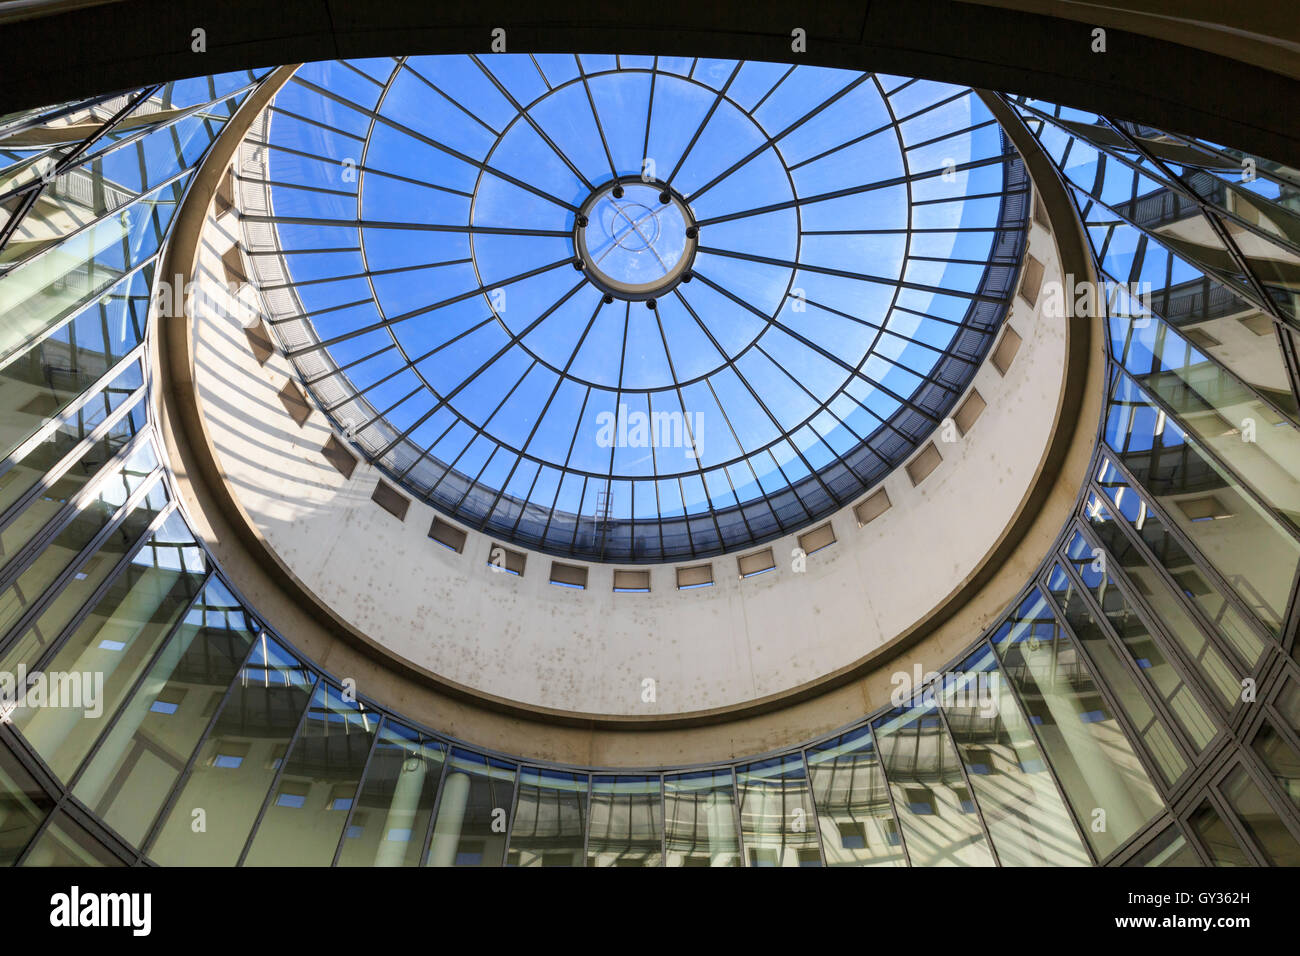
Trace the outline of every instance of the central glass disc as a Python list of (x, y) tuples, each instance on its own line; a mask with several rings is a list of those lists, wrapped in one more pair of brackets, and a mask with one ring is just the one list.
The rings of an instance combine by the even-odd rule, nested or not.
[(685, 271), (694, 250), (695, 240), (687, 235), (691, 220), (689, 212), (676, 195), (657, 184), (635, 181), (622, 183), (612, 182), (594, 192), (584, 205), (575, 230), (575, 248), (589, 276), (607, 292), (623, 298), (651, 298), (670, 290)]

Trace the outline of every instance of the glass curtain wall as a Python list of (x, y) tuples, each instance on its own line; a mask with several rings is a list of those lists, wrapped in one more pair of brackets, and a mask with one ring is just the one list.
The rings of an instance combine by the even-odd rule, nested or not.
[[(712, 767), (613, 769), (525, 765), (411, 724), (376, 701), (358, 699), (246, 605), (185, 524), (145, 411), (144, 332), (154, 258), (191, 169), (254, 78), (246, 75), (197, 80), (0, 119), (1, 297), (17, 318), (0, 346), (0, 791), (0, 861), (20, 865), (366, 865), (401, 866), (1300, 865), (1300, 650), (1294, 637), (1300, 543), (1295, 386), (1281, 357), (1281, 333), (1297, 321), (1286, 267), (1297, 239), (1294, 172), (1230, 150), (1040, 103), (1015, 104), (1068, 179), (1103, 271), (1112, 283), (1109, 387), (1103, 433), (1077, 512), (1033, 579), (999, 621), (912, 697), (806, 745)], [(1153, 314), (1118, 307), (1132, 294)]]

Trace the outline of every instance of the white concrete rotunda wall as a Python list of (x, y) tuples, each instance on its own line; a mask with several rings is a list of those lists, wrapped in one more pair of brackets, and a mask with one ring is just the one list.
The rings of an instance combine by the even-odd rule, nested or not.
[[(246, 290), (239, 305), (215, 289), (195, 303), (195, 383), (209, 438), (233, 494), (285, 567), (325, 605), (352, 627), (418, 668), (495, 697), (565, 712), (642, 717), (726, 708), (783, 693), (852, 665), (915, 627), (979, 569), (1032, 487), (1058, 414), (1066, 358), (1066, 320), (1047, 318), (1017, 294), (1007, 322), (1024, 339), (1005, 377), (986, 361), (972, 383), (988, 405), (967, 434), (950, 443), (934, 438), (943, 460), (916, 488), (901, 467), (883, 481), (893, 507), (861, 528), (850, 505), (830, 518), (837, 542), (808, 556), (804, 573), (791, 568), (796, 535), (773, 541), (776, 569), (741, 580), (736, 553), (712, 559), (714, 586), (678, 591), (675, 565), (652, 566), (650, 593), (613, 593), (613, 565), (590, 564), (585, 591), (550, 584), (551, 556), (530, 551), (523, 576), (492, 572), (487, 561), (494, 540), (470, 530), (463, 554), (448, 549), (427, 537), (436, 510), (415, 500), (401, 521), (370, 500), (380, 472), (361, 461), (347, 480), (320, 453), (332, 431), (317, 408), (299, 428), (276, 395), (293, 373), (278, 353), (259, 366), (241, 326), (258, 298)], [(202, 281), (225, 285), (222, 261), (239, 229), (230, 215), (209, 219), (198, 258)], [(1051, 232), (1032, 222), (1027, 250), (1045, 266), (1044, 283), (1059, 280), (1059, 261)], [(642, 692), (646, 678), (654, 680), (654, 701)]]

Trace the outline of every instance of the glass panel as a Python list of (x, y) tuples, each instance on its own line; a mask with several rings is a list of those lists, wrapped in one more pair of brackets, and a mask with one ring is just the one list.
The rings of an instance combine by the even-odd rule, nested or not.
[(516, 770), (515, 766), (468, 751), (453, 748), (440, 796), (428, 861), (429, 866), (501, 866), (504, 860), (509, 817), (514, 798)]
[(1071, 806), (1097, 857), (1103, 860), (1158, 813), (1164, 805), (1126, 735), (1097, 688), (1092, 672), (1054, 617), (1042, 595), (1034, 590), (992, 638), (1006, 678), (1013, 684)]
[(184, 620), (77, 781), (73, 793), (111, 827), (134, 845), (140, 845), (183, 769), (255, 639), (255, 626), (238, 602), (220, 581), (213, 578), (185, 615)]
[(90, 598), (117, 568), (120, 560), (140, 543), (150, 527), (167, 503), (165, 486), (160, 480), (136, 504), (113, 532), (102, 542), (98, 551), (86, 558), (71, 579), (67, 579), (19, 640), (13, 643), (4, 656), (5, 664), (14, 668), (25, 667), (30, 671), (35, 668), (45, 650), (58, 639), (67, 625), (79, 614)]
[[(1022, 112), (1075, 191), (1103, 271), (1111, 281), (1139, 283), (1153, 311), (1295, 418), (1296, 410), (1279, 352), (1271, 338), (1272, 322), (1233, 253), (1239, 251), (1285, 313), (1296, 316), (1286, 276), (1293, 276), (1297, 258), (1294, 183), (1280, 164), (1252, 158), (1252, 180), (1244, 182), (1245, 154), (1072, 110), (1041, 101), (1023, 102)], [(1164, 162), (1163, 169), (1130, 145), (1120, 129), (1142, 141), (1143, 149)], [(1231, 236), (1232, 250), (1220, 236)]]
[(1296, 807), (1300, 809), (1300, 756), (1266, 718), (1252, 742), (1252, 748), (1270, 772), (1280, 792), (1286, 795)]
[(209, 737), (203, 745), (153, 845), (148, 850), (150, 858), (163, 865), (228, 866), (236, 864), (309, 699), (317, 676), (263, 632), (250, 658), (237, 677)]
[(884, 775), (869, 727), (863, 727), (807, 751), (807, 758), (827, 866), (906, 866), (900, 832), (894, 816)]
[(63, 811), (58, 811), (23, 862), (23, 867), (118, 867), (127, 865)]
[[(1199, 607), (1209, 621), (1248, 665), (1253, 666), (1264, 652), (1266, 644), (1209, 575), (1200, 567), (1165, 524), (1159, 514), (1136, 492), (1113, 464), (1104, 459), (1097, 480), (1115, 506), (1114, 511), (1134, 529), (1187, 598)], [(1158, 588), (1152, 587), (1152, 594), (1159, 594)], [(1089, 517), (1094, 518), (1090, 509)]]
[(662, 865), (663, 809), (659, 777), (620, 776), (612, 777), (594, 776), (592, 782), (590, 834), (588, 840), (588, 866), (642, 867)]
[(1008, 686), (1004, 685), (991, 648), (983, 646), (962, 663), (950, 681), (946, 674), (940, 702), (999, 859), (1003, 866), (1083, 866), (1091, 863), (1037, 744)]
[(150, 259), (160, 248), (189, 178), (189, 174), (138, 199), (135, 203), (101, 220), (4, 274), (0, 287), (0, 311), (8, 319), (0, 332), (0, 355), (7, 354), (44, 335), (67, 317), (101, 296), (138, 265)]
[(667, 866), (740, 866), (740, 857), (732, 773), (730, 769), (720, 769), (665, 776)]
[(1279, 633), (1300, 555), (1300, 544), (1224, 470), (1204, 456), (1196, 445), (1162, 410), (1155, 408), (1127, 375), (1119, 374), (1106, 422), (1106, 441), (1158, 505), (1242, 597), (1266, 626)]
[(1159, 643), (1152, 635), (1138, 612), (1098, 560), (1104, 552), (1095, 553), (1091, 544), (1077, 531), (1067, 548), (1067, 558), (1111, 625), (1121, 644), (1137, 664), (1151, 689), (1164, 699), (1175, 719), (1190, 739), (1195, 752), (1200, 753), (1215, 735), (1215, 724), (1180, 673), (1166, 657)]
[[(134, 362), (121, 371), (112, 382), (85, 403), (64, 422), (0, 475), (0, 515), (4, 514), (34, 487), (38, 485), (82, 439), (86, 437), (142, 383), (140, 363)], [(128, 413), (129, 419), (126, 434), (129, 438), (145, 426), (146, 418), (144, 402), (137, 402)], [(120, 434), (123, 426), (121, 421), (110, 428), (111, 433)]]
[(936, 707), (923, 705), (896, 708), (872, 724), (912, 866), (988, 866), (995, 865), (979, 821), (975, 801), (967, 788), (955, 750)]
[[(1300, 684), (1293, 678), (1288, 676), (1284, 685), (1275, 702), (1275, 706), (1283, 718), (1294, 733), (1300, 736)], [(1297, 649), (1300, 650), (1300, 642), (1297, 642)]]
[(366, 770), (365, 781), (348, 824), (338, 866), (419, 866), (423, 855), (430, 822), (447, 749), (439, 742), (422, 738), (416, 731), (386, 719), (377, 739)]
[[(21, 512), (0, 533), (0, 557), (8, 558), (14, 556), (25, 546), (86, 487), (125, 444), (138, 432), (144, 421), (144, 408), (142, 403), (137, 405), (132, 415), (118, 421), (105, 435), (95, 442), (61, 475), (25, 506)], [(23, 473), (19, 467), (8, 474)]]
[[(1168, 583), (1112, 518), (1110, 511), (1095, 494), (1090, 494), (1084, 513), (1107, 552), (1124, 571), (1132, 585), (1146, 599), (1165, 628), (1174, 638), (1189, 660), (1230, 710), (1241, 700), (1242, 678), (1248, 669), (1235, 669), (1206, 637)], [(1244, 631), (1246, 639), (1236, 643), (1260, 654), (1264, 644), (1220, 596), (1220, 605), (1235, 616), (1234, 620)]]
[(1172, 407), (1178, 423), (1213, 451), (1277, 508), (1281, 518), (1300, 528), (1300, 429), (1257, 397), (1236, 378), (1209, 360), (1157, 318), (1146, 324), (1133, 323), (1124, 364), (1140, 384)]
[(584, 842), (588, 788), (588, 777), (584, 774), (553, 770), (525, 768), (520, 773), (519, 796), (512, 828), (507, 866), (584, 866)]
[[(20, 444), (71, 403), (141, 342), (146, 321), (152, 269), (146, 268), (123, 280), (83, 308), (68, 322), (0, 364), (0, 458), (8, 457)], [(0, 330), (0, 357), (10, 348), (8, 334)], [(22, 345), (16, 339), (13, 348)]]
[(1211, 860), (1211, 865), (1218, 867), (1242, 867), (1254, 864), (1207, 798), (1201, 803), (1188, 819), (1188, 824), (1196, 834)]
[(7, 747), (0, 745), (0, 866), (11, 866), (22, 852), (54, 804), (53, 800), (22, 767)]
[(1176, 826), (1169, 826), (1128, 861), (1125, 865), (1129, 867), (1202, 867), (1200, 859)]
[(737, 768), (742, 836), (748, 866), (821, 866), (821, 861), (812, 800), (801, 756), (793, 755), (749, 764)]
[[(104, 727), (101, 717), (110, 719), (163, 640), (199, 591), (205, 570), (203, 554), (178, 512), (173, 511), (149, 541), (140, 549), (87, 616), (44, 666), (37, 685), (28, 688), (25, 706), (19, 706), (12, 715), (13, 722), (59, 777), (68, 780)], [(34, 690), (43, 683), (46, 689), (43, 701), (33, 701)]]
[(1221, 784), (1221, 791), (1260, 850), (1271, 865), (1292, 867), (1300, 864), (1300, 844), (1277, 815), (1259, 788), (1241, 766), (1237, 766)]
[(251, 866), (327, 866), (332, 863), (377, 730), (378, 717), (358, 702), (346, 701), (339, 689), (321, 681), (316, 690), (297, 739), (257, 831), (244, 864)]
[[(102, 540), (98, 550), (83, 561), (73, 575), (52, 598), (23, 636), (4, 653), (7, 666), (23, 661), (33, 669), (42, 649), (55, 639), (117, 565), (117, 561), (131, 551), (168, 502), (165, 484), (155, 477), (153, 485), (135, 503), (116, 528)], [(146, 476), (129, 460), (122, 470), (103, 481), (97, 494), (35, 557), (10, 588), (0, 595), (0, 630), (9, 627), (42, 598), (46, 589), (70, 566), (75, 565), (79, 555), (111, 521), (115, 513)]]
[(1048, 588), (1061, 607), (1066, 621), (1095, 666), (1100, 671), (1104, 683), (1113, 693), (1167, 782), (1172, 783), (1187, 770), (1188, 766), (1162, 716), (1157, 713), (1145, 697), (1137, 681), (1093, 614), (1087, 603), (1058, 564), (1049, 575)]
[[(101, 221), (173, 177), (195, 162), (227, 117), (223, 107), (184, 115), (184, 110), (157, 107), (157, 101), (140, 106), (91, 147), (77, 164), (48, 181), (38, 196), (37, 205), (24, 218), (0, 254), (0, 269), (9, 268), (64, 240), (88, 224)], [(21, 178), (31, 180), (42, 172), (47, 176), (54, 168), (55, 157), (48, 156), (29, 165)]]

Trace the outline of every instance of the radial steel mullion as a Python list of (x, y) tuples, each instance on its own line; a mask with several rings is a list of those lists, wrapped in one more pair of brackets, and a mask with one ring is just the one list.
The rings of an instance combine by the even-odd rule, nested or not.
[[(245, 139), (245, 143), (262, 149), (275, 151), (308, 159), (332, 166), (337, 164), (336, 158), (260, 138), (250, 133)], [(359, 164), (357, 168), (358, 172), (399, 180), (439, 191), (452, 193), (472, 199), (472, 194), (444, 186)], [(236, 172), (236, 176), (240, 181), (259, 183), (268, 181), (262, 177), (244, 175)]]
[[(685, 431), (690, 433), (689, 418), (681, 385), (663, 327), (659, 311), (655, 310), (655, 320), (665, 352), (682, 416)], [(682, 516), (686, 526), (686, 533), (693, 555), (695, 554), (695, 537), (690, 528), (690, 520), (687, 514), (685, 495), (678, 478), (679, 494), (682, 500)], [(721, 546), (723, 538), (716, 510), (705, 486), (705, 500)], [(725, 354), (712, 335), (691, 309), (687, 306), (688, 311), (708, 337), (720, 354), (725, 358)], [(690, 441), (696, 452), (696, 460), (698, 464), (700, 451), (692, 433)], [(657, 509), (657, 513), (660, 517), (660, 536), (662, 552), (662, 512)], [(657, 501), (658, 497), (658, 478), (655, 483)], [(676, 293), (684, 305), (685, 301), (680, 294)], [(701, 477), (701, 484), (703, 484), (702, 472), (697, 472)]]
[[(714, 224), (736, 220), (830, 200), (940, 177), (946, 172), (945, 167), (906, 175), (813, 195), (801, 197), (699, 220), (697, 224), (701, 229)], [(1014, 153), (991, 156), (958, 164), (953, 169), (956, 173), (1004, 162), (1014, 157)], [(698, 192), (687, 198), (693, 201), (698, 196)]]
[(718, 107), (727, 97), (727, 92), (741, 69), (742, 63), (738, 62), (733, 68), (726, 81), (717, 94), (705, 115), (698, 125), (670, 174), (663, 180), (670, 184), (680, 171)]
[[(268, 108), (268, 113), (287, 117), (309, 126), (359, 142), (364, 142), (364, 137), (313, 118), (308, 117), (288, 109), (273, 102)], [(361, 108), (357, 105), (331, 93), (328, 98), (354, 111), (361, 112)], [(300, 79), (294, 80), (301, 85), (310, 86), (307, 82)], [(324, 90), (316, 88), (316, 92), (326, 95)]]
[(329, 247), (298, 249), (278, 249), (274, 248), (250, 250), (244, 249), (244, 255), (250, 258), (268, 257), (277, 256), (285, 257), (297, 255), (314, 255), (340, 253), (358, 253), (362, 250), (360, 246), (340, 246), (336, 247)]
[[(462, 379), (461, 383), (440, 398), (430, 411), (414, 425), (401, 435), (384, 450), (385, 454), (430, 416), (444, 407), (450, 407), (451, 401), (497, 361), (511, 350), (517, 342), (537, 327), (572, 296), (584, 283), (580, 280), (573, 288), (534, 320), (517, 336), (512, 336), (508, 343), (491, 356), (469, 375)], [(472, 425), (466, 419), (466, 425), (474, 430), (476, 437), (484, 434), (486, 430), (486, 422), (480, 426)], [(497, 318), (494, 312), (492, 317), (475, 328), (489, 323)], [(428, 358), (431, 352), (416, 361), (423, 361)], [(438, 347), (435, 352), (449, 344), (449, 342)], [(530, 369), (538, 363), (535, 358)], [(510, 397), (508, 394), (501, 404)], [(515, 387), (522, 382), (522, 377)]]
[[(810, 165), (835, 153), (848, 148), (889, 130), (897, 124), (892, 120), (869, 131), (800, 161), (792, 164), (787, 168), (794, 170)], [(918, 143), (912, 149), (928, 144)], [(954, 134), (945, 134), (941, 139)]]
[[(1005, 303), (1007, 296), (993, 296), (963, 290), (906, 281), (901, 278), (893, 279), (808, 263), (729, 250), (715, 247), (699, 246), (699, 252), (788, 269), (895, 286), (899, 288), (965, 299), (997, 305)], [(718, 291), (760, 315), (764, 315), (705, 277), (699, 270), (695, 268), (693, 275), (702, 279)], [(776, 322), (771, 317), (763, 316), (770, 322)]]
[[(911, 339), (883, 325), (878, 325), (860, 317), (854, 316), (805, 297), (802, 301), (816, 308), (842, 317), (873, 330), (877, 333), (877, 342), (880, 335), (887, 335), (903, 341), (909, 345), (917, 345), (942, 357), (950, 357), (972, 368), (978, 368), (982, 363), (956, 352), (943, 349), (915, 339)], [(939, 319), (960, 329), (962, 323)], [(900, 307), (895, 310), (916, 314)]]
[[(871, 78), (872, 74), (862, 73), (855, 79), (829, 96), (811, 110), (780, 131), (767, 136), (763, 143), (730, 167), (697, 189), (687, 198), (688, 202), (693, 202), (706, 192), (767, 149), (774, 147), (776, 143)], [(753, 122), (753, 115), (762, 104), (762, 100), (747, 114)], [(773, 87), (773, 91), (789, 75), (789, 71)]]
[[(778, 442), (785, 439), (804, 465), (809, 470), (809, 475), (814, 477), (823, 490), (832, 501), (839, 502), (839, 497), (832, 493), (821, 477), (821, 470), (813, 468), (811, 464), (801, 450), (792, 442), (788, 441), (790, 435), (797, 431), (809, 423), (821, 410), (821, 406), (830, 404), (820, 402), (806, 390), (802, 384), (792, 378), (796, 385), (802, 389), (814, 399), (814, 403), (820, 407), (796, 428), (788, 430), (783, 427), (772, 412), (768, 409), (766, 404), (760, 396), (758, 392), (749, 381), (747, 376), (740, 369), (735, 359), (729, 359), (726, 353), (703, 321), (678, 289), (674, 291), (680, 301), (697, 324), (709, 339), (714, 348), (718, 350), (722, 358), (726, 361), (727, 365), (746, 389), (746, 390), (755, 401), (764, 411), (772, 422), (777, 426), (777, 431), (781, 433), (779, 438), (765, 446), (765, 448), (770, 448)], [(819, 433), (818, 438), (834, 458), (846, 468), (851, 473), (857, 476), (857, 474), (837, 452), (827, 444)], [(869, 414), (881, 421), (881, 424), (890, 427), (887, 422), (880, 418), (868, 409)], [(739, 459), (735, 461), (725, 463), (719, 466), (724, 468), (731, 464), (736, 463)], [(703, 472), (703, 468), (699, 468), (696, 473), (702, 476)], [(742, 457), (744, 456), (743, 447), (738, 442), (738, 447), (742, 452)], [(684, 398), (682, 402), (684, 416), (686, 416)], [(857, 437), (857, 433), (852, 429), (848, 430)], [(765, 321), (772, 321), (764, 316)], [(900, 433), (901, 438), (908, 439)], [(782, 367), (778, 365), (777, 367), (785, 371)], [(680, 398), (680, 384), (678, 387)], [(721, 534), (719, 529), (720, 541), (721, 543)], [(685, 500), (683, 496), (683, 504), (685, 504)], [(710, 506), (712, 510), (712, 504), (710, 500)], [(720, 403), (718, 408), (722, 409)]]
[[(748, 376), (743, 373), (735, 361), (728, 361), (728, 366), (755, 402), (764, 412), (775, 427), (780, 437), (764, 447), (746, 455), (744, 451), (744, 446), (740, 441), (733, 428), (720, 400), (716, 394), (710, 379), (704, 379), (715, 401), (723, 412), (724, 419), (732, 433), (738, 448), (747, 461), (754, 455), (766, 450), (770, 453), (770, 449), (783, 439), (793, 451), (810, 475), (817, 483), (828, 498), (838, 506), (842, 503), (839, 496), (832, 491), (822, 478), (822, 473), (825, 469), (820, 470), (813, 467), (802, 450), (798, 448), (794, 442), (789, 440), (791, 432), (786, 430), (749, 380)], [(773, 365), (789, 378), (796, 386), (807, 394), (819, 411), (824, 410), (831, 415), (856, 438), (861, 442), (865, 440), (851, 428), (835, 413), (829, 410), (829, 402), (821, 402), (800, 382), (796, 379), (779, 363), (773, 362)], [(829, 445), (818, 432), (819, 439), (833, 458), (854, 476), (860, 478), (855, 471), (834, 448)], [(688, 306), (688, 311), (703, 330), (704, 326), (695, 311)], [(803, 500), (796, 492), (796, 496), (804, 510), (811, 520), (812, 515)], [(706, 330), (712, 344), (721, 352), (721, 346), (713, 337), (712, 333)], [(771, 361), (771, 357), (759, 345), (755, 344), (755, 348)], [(800, 424), (800, 428), (809, 423), (819, 412), (814, 412), (805, 422)], [(793, 490), (793, 484), (786, 478), (786, 485)], [(785, 478), (784, 470), (778, 466), (783, 478)], [(755, 483), (761, 488), (755, 473)], [(750, 469), (753, 474), (752, 464)], [(782, 523), (778, 520), (778, 526)]]
[[(302, 730), (311, 713), (315, 694), (323, 682), (323, 674), (317, 672), (294, 731), (286, 746), (285, 753), (272, 779), (259, 811), (252, 824), (242, 850), (235, 864), (237, 867), (243, 865), (251, 848), (264, 817), (301, 735)], [(328, 712), (328, 699), (323, 706)]]
[[(753, 454), (745, 454), (743, 460), (755, 485), (759, 488), (762, 502), (767, 505), (777, 527), (784, 531), (785, 527), (771, 503), (770, 499), (762, 486), (752, 462)], [(711, 380), (706, 379), (706, 385), (715, 403), (722, 414), (723, 420), (739, 450), (744, 454), (745, 448), (722, 402), (718, 396)], [(722, 470), (733, 496), (736, 500), (738, 511), (753, 542), (757, 540), (744, 509), (746, 504), (755, 502), (741, 502), (728, 468)], [(801, 498), (795, 495), (806, 515), (811, 519), (811, 513)], [(838, 505), (838, 497), (830, 493), (829, 489), (822, 482), (822, 487)], [(787, 487), (791, 487), (787, 479)]]
[[(542, 421), (546, 419), (546, 412), (550, 411), (551, 403), (555, 401), (555, 395), (559, 394), (560, 387), (568, 376), (568, 372), (577, 358), (578, 351), (582, 350), (582, 343), (586, 342), (586, 337), (595, 323), (595, 318), (601, 311), (601, 307), (597, 306), (586, 323), (586, 328), (582, 329), (582, 333), (573, 349), (569, 354), (568, 362), (564, 362), (564, 368), (555, 379), (555, 385), (551, 390), (551, 394), (547, 395), (546, 402), (533, 425), (532, 431), (529, 432), (519, 450), (520, 461), (524, 459), (524, 452), (533, 442), (533, 438), (537, 433), (537, 429), (541, 427)], [(478, 525), (481, 532), (485, 527), (500, 498), (506, 489), (503, 485), (495, 500)], [(582, 282), (578, 282), (577, 286), (573, 287), (566, 296), (543, 313), (543, 318), (558, 308), (582, 286)], [(519, 514), (515, 519), (515, 523), (511, 529), (511, 536), (519, 527), (519, 523), (524, 517), (524, 512), (529, 499), (525, 498), (524, 505), (520, 507)], [(556, 484), (554, 491), (558, 498), (560, 485), (565, 484), (562, 476)], [(538, 462), (537, 474), (541, 475), (542, 468), (546, 466), (542, 462)], [(533, 475), (533, 484), (537, 485), (537, 476)], [(586, 411), (586, 401), (582, 405), (582, 410)], [(569, 454), (572, 454), (572, 443), (569, 447)], [(532, 489), (529, 489), (529, 494), (532, 494)], [(550, 505), (554, 508), (554, 501)], [(577, 420), (582, 420), (580, 415)], [(542, 536), (545, 537), (545, 531)]]
[[(369, 401), (366, 397), (370, 392), (410, 370), (418, 363), (425, 361), (444, 349), (457, 343), (492, 324), (494, 317), (484, 319), (414, 359), (409, 358), (395, 340), (388, 345), (372, 354), (376, 354), (396, 348), (403, 357), (405, 364), (359, 389), (355, 388), (336, 401), (321, 408), (328, 415), (353, 402), (364, 399), (369, 406)], [(357, 431), (370, 426), (385, 414), (378, 412), (362, 425), (357, 426)], [(425, 389), (424, 385), (420, 384), (406, 396), (407, 398)], [(330, 374), (337, 374), (343, 367), (335, 365)], [(400, 404), (404, 399), (390, 406), (388, 411)], [(393, 446), (385, 446), (384, 454)], [(326, 357), (332, 360), (332, 356), (326, 353)]]
[[(323, 227), (354, 227), (393, 230), (515, 236), (569, 239), (572, 233), (565, 230), (551, 230), (516, 227), (496, 227), (473, 225), (458, 225), (428, 222), (376, 220), (244, 213), (240, 218), (242, 222), (277, 225), (299, 225)], [(571, 262), (571, 257), (566, 257), (557, 263), (564, 264)], [(511, 279), (495, 285), (507, 284), (516, 279)]]
[(285, 352), (286, 357), (292, 360), (303, 354), (317, 351), (373, 331), (387, 329), (399, 322), (431, 313), (439, 308), (475, 297), (496, 288), (500, 288), (544, 273), (566, 264), (570, 264), (571, 260), (567, 257), (544, 266), (539, 267), (490, 285), (481, 285), (473, 289), (424, 307), (396, 316), (388, 317), (377, 323), (373, 323), (315, 343)]
[[(587, 74), (584, 70), (579, 56), (574, 53), (574, 57), (586, 96), (609, 167), (612, 179), (617, 179), (618, 175), (604, 130), (591, 92)], [(585, 177), (578, 177), (591, 188)]]
[(341, 303), (321, 309), (304, 311), (293, 315), (274, 318), (266, 318), (265, 322), (270, 328), (278, 330), (278, 326), (294, 322), (300, 323), (309, 328), (305, 320), (358, 306), (370, 304), (370, 298)]
[(381, 737), (385, 723), (389, 718), (385, 712), (379, 711), (379, 716), (368, 753), (358, 780), (352, 801), (345, 817), (344, 824), (330, 866), (337, 867), (347, 838), (352, 819), (364, 790), (367, 774), (376, 751), (381, 741)]
[(649, 140), (651, 123), (653, 115), (654, 95), (657, 83), (659, 55), (655, 55), (652, 62), (649, 91), (645, 123), (645, 130), (643, 142), (641, 171), (644, 176), (646, 169), (646, 161), (649, 157)]
[(340, 98), (332, 92), (304, 81), (300, 81), (325, 97), (337, 100), (344, 105), (398, 132), (472, 166), (570, 211), (576, 213), (577, 207), (530, 184), (493, 167), (487, 163), (476, 159), (390, 118)]
[(466, 264), (473, 261), (469, 258), (460, 258), (391, 268), (370, 270), (366, 272), (322, 278), (305, 279), (270, 285), (259, 285), (260, 292), (278, 291), (290, 288), (294, 289), (333, 282), (356, 280), (372, 276), (393, 275), (443, 267), (445, 266)]
[(344, 374), (353, 368), (361, 365), (397, 347), (392, 342), (368, 354), (341, 365), (336, 365), (314, 376), (301, 378), (302, 383), (309, 388), (336, 375)]

